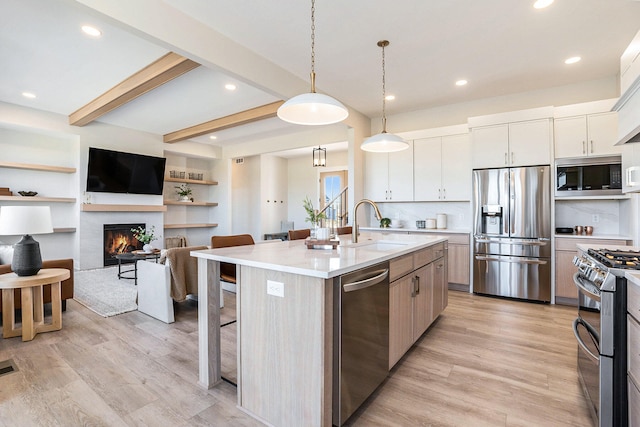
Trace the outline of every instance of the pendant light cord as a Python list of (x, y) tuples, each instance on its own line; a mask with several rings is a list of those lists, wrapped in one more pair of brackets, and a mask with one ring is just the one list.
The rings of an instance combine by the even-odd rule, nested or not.
[(311, 3), (311, 93), (316, 93), (315, 84), (315, 0), (312, 0)]
[(378, 46), (382, 48), (382, 124), (383, 126), (382, 133), (386, 133), (386, 84), (385, 61), (385, 47), (389, 45), (389, 41), (385, 40), (382, 40), (377, 43)]

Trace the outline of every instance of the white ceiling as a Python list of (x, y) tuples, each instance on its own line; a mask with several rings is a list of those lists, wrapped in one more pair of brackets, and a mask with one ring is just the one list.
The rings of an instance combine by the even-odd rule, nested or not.
[[(103, 122), (154, 133), (163, 134), (292, 96), (308, 86), (310, 66), (310, 1), (296, 0), (261, 1), (249, 0), (149, 0), (137, 2), (126, 0), (4, 0), (0, 4), (0, 101), (26, 106), (67, 115), (171, 50), (205, 64), (97, 120)], [(558, 0), (545, 10), (532, 9), (533, 0), (400, 0), (385, 2), (378, 0), (316, 0), (316, 68), (318, 90), (330, 94), (371, 119), (381, 116), (381, 53), (376, 41), (387, 38), (392, 43), (386, 50), (386, 90), (397, 99), (387, 103), (387, 115), (611, 77), (619, 72), (619, 57), (640, 27), (640, 2), (629, 0)], [(224, 146), (301, 130), (275, 118), (219, 132), (213, 143), (206, 135), (193, 140)], [(100, 39), (90, 39), (79, 31), (81, 25), (89, 23), (104, 31)], [(583, 61), (571, 66), (562, 63), (567, 56), (581, 55)], [(231, 43), (216, 50), (221, 39), (235, 42), (238, 49), (230, 49)], [(470, 82), (466, 87), (455, 87), (454, 82), (462, 77)], [(239, 86), (234, 93), (222, 88), (229, 81)], [(36, 99), (25, 99), (21, 94), (24, 90), (38, 94)], [(218, 35), (222, 39), (207, 38), (207, 34)]]

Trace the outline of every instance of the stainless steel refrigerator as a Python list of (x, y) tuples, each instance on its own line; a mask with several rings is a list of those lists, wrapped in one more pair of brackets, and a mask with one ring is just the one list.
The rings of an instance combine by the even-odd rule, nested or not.
[(551, 193), (550, 166), (543, 166), (473, 170), (473, 181), (474, 249), (473, 266), (473, 289), (474, 293), (548, 302), (551, 298), (551, 270), (550, 266), (551, 250)]

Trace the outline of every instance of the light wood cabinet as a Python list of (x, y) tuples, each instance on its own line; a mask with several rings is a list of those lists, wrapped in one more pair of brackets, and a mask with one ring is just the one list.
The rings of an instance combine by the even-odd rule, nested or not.
[(510, 167), (547, 164), (551, 164), (551, 119), (539, 119), (477, 127), (471, 129), (472, 151), (472, 168)]
[(628, 279), (627, 292), (628, 290), (627, 309), (627, 354), (628, 390), (628, 410), (629, 420), (640, 420), (640, 316), (640, 286)]
[(412, 254), (396, 258), (390, 261), (390, 306), (389, 331), (390, 335), (389, 344), (389, 370), (394, 366), (444, 309), (448, 301), (448, 289), (446, 275), (447, 244), (440, 243)]
[(593, 247), (598, 247), (608, 245), (629, 245), (633, 242), (622, 239), (586, 239), (575, 237), (557, 237), (555, 240), (555, 300), (556, 304), (577, 305), (578, 291), (573, 281), (573, 276), (577, 269), (573, 263), (573, 259), (577, 254), (577, 244), (587, 244)]
[(414, 188), (414, 201), (436, 201), (440, 200), (455, 201), (465, 201), (471, 199), (471, 145), (469, 133), (465, 134), (452, 135), (414, 140), (414, 151), (413, 166), (415, 183)]
[(375, 201), (413, 201), (414, 182), (413, 171), (413, 142), (409, 140), (409, 148), (402, 151), (391, 153), (375, 153), (367, 152), (365, 156), (365, 174), (366, 176), (364, 193), (366, 197)]
[(582, 115), (571, 117), (555, 118), (554, 123), (555, 158), (591, 156), (622, 154), (622, 147), (613, 145), (617, 142), (617, 112), (602, 112), (604, 113)]
[(448, 283), (451, 284), (467, 286), (466, 287), (468, 291), (470, 283), (470, 251), (469, 234), (449, 234), (448, 248), (447, 267)]

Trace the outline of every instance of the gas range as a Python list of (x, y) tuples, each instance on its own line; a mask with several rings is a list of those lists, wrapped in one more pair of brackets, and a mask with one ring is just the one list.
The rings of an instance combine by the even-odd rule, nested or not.
[(580, 275), (598, 287), (602, 290), (615, 290), (615, 277), (624, 277), (624, 271), (629, 269), (640, 270), (640, 251), (634, 248), (628, 247), (615, 248), (588, 249), (586, 253), (574, 257), (573, 263), (578, 267)]

